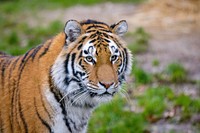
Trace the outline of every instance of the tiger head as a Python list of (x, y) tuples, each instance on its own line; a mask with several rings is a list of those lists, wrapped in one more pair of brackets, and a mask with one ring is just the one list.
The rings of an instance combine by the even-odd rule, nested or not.
[(77, 97), (83, 97), (82, 99), (91, 103), (97, 103), (101, 102), (108, 101), (112, 98), (114, 94), (119, 91), (120, 87), (125, 80), (130, 71), (131, 65), (132, 64), (131, 59), (132, 57), (124, 42), (121, 38), (128, 30), (128, 26), (125, 20), (123, 20), (118, 23), (109, 26), (105, 23), (92, 20), (90, 20), (79, 22), (75, 20), (71, 20), (66, 23), (64, 32), (66, 36), (66, 43), (61, 53), (57, 59), (53, 67), (52, 72), (54, 81), (58, 88), (65, 94), (68, 99), (74, 99)]

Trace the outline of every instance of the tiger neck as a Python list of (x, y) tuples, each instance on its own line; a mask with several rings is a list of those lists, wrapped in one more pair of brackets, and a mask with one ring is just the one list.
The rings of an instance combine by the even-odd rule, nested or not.
[[(65, 94), (58, 89), (54, 84), (52, 81), (51, 75), (49, 78), (50, 79), (49, 84), (50, 82), (49, 88), (49, 92), (46, 92), (48, 102), (50, 103), (53, 108), (54, 116), (54, 123), (55, 123), (53, 127), (54, 127), (55, 132), (59, 132), (67, 131), (73, 133), (85, 133), (87, 128), (88, 122), (91, 114), (95, 107), (89, 104), (83, 103), (79, 104), (75, 102), (69, 97), (62, 99)], [(69, 87), (65, 89), (70, 89), (70, 86), (67, 86)]]

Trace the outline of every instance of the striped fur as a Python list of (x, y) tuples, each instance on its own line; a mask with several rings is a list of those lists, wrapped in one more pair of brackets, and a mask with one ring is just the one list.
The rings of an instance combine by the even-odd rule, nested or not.
[(131, 65), (131, 56), (129, 51), (120, 37), (126, 30), (127, 26), (125, 20), (111, 26), (101, 22), (90, 20), (79, 22), (71, 20), (66, 23), (65, 30), (50, 40), (45, 43), (30, 50), (24, 55), (15, 57), (6, 54), (0, 53), (0, 133), (9, 133), (14, 132), (18, 133), (39, 132), (45, 133), (49, 132), (54, 133), (85, 133), (87, 128), (87, 124), (90, 116), (95, 107), (104, 102), (110, 101), (114, 95), (119, 91), (121, 85), (130, 71)]

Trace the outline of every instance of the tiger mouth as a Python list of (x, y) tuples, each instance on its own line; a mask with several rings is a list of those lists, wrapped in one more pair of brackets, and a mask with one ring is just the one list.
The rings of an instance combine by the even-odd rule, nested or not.
[(112, 96), (113, 97), (116, 93), (116, 91), (112, 92), (114, 93), (110, 93), (106, 91), (104, 93), (100, 94), (93, 92), (91, 92), (89, 93), (91, 97), (100, 96), (98, 97), (107, 96)]

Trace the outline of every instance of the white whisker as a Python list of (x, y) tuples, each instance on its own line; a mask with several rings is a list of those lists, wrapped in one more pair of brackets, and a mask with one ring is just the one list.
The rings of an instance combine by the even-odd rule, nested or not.
[(130, 102), (131, 104), (131, 100), (129, 95), (126, 90), (122, 89), (119, 91), (119, 93), (122, 97), (126, 97), (125, 98), (129, 104)]
[(80, 92), (78, 97), (76, 94), (77, 98), (75, 97), (73, 98), (75, 98), (71, 104), (71, 106), (82, 98), (86, 93), (84, 93), (88, 91), (82, 91), (81, 94)]
[[(81, 97), (78, 97), (80, 98), (75, 101), (76, 103), (79, 99), (81, 102), (84, 102), (88, 97), (89, 96), (88, 93), (83, 93)], [(85, 99), (82, 99), (83, 98)]]
[(72, 99), (74, 99), (72, 103), (71, 102), (70, 98), (69, 101), (67, 103), (68, 106), (72, 106), (72, 105), (77, 98), (78, 98), (86, 92), (88, 90), (83, 90), (74, 95)]
[(67, 94), (68, 95), (75, 91), (80, 90), (78, 89), (74, 90), (68, 92), (61, 98), (59, 102), (61, 102), (66, 96), (67, 98)]

